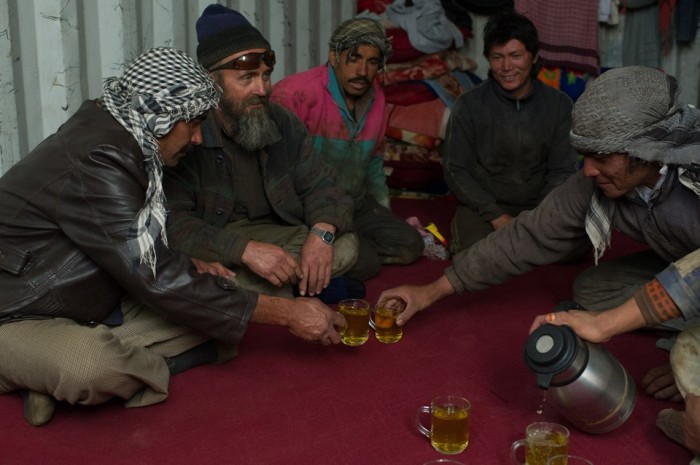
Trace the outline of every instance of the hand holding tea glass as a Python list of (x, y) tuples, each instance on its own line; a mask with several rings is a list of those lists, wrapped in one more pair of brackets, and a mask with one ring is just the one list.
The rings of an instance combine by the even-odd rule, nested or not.
[(403, 327), (397, 324), (397, 318), (403, 311), (405, 307), (400, 301), (388, 301), (381, 305), (375, 306), (369, 321), (370, 326), (374, 329), (376, 338), (380, 342), (389, 344), (397, 342), (402, 338), (403, 332)]

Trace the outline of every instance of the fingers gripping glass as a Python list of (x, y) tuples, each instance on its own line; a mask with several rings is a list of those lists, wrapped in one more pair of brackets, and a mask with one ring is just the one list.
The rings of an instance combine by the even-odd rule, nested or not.
[(209, 71), (212, 72), (225, 69), (242, 70), (254, 70), (259, 68), (263, 61), (268, 67), (273, 68), (276, 62), (275, 54), (273, 50), (268, 50), (261, 53), (249, 53), (229, 61)]

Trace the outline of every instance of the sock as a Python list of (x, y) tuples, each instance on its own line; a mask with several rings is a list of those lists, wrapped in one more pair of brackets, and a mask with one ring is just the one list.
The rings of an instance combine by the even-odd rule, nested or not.
[(23, 411), (26, 421), (33, 426), (41, 426), (47, 423), (52, 418), (55, 408), (55, 399), (51, 396), (47, 394), (34, 391), (24, 391), (22, 395), (24, 403), (24, 409)]
[[(362, 281), (344, 276), (331, 278), (329, 285), (319, 294), (315, 296), (327, 305), (332, 304), (336, 304), (345, 299), (355, 298), (360, 299), (365, 297), (366, 293), (365, 287)], [(296, 285), (293, 290), (294, 297), (299, 297), (299, 291)]]
[(685, 440), (682, 427), (684, 419), (684, 412), (683, 412), (668, 408), (660, 411), (657, 417), (656, 424), (667, 436), (685, 447)]
[(323, 302), (327, 304), (336, 304), (345, 299), (355, 298), (360, 299), (365, 297), (366, 293), (365, 287), (363, 282), (359, 280), (343, 276), (331, 279), (329, 286), (324, 289), (317, 297)]
[(213, 340), (199, 345), (173, 357), (169, 357), (165, 359), (167, 363), (171, 376), (178, 374), (186, 370), (199, 365), (213, 363), (217, 361), (219, 356), (217, 346)]

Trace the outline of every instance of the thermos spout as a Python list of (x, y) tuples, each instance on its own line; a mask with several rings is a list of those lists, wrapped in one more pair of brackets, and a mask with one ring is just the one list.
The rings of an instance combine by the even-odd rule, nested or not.
[(537, 386), (541, 389), (545, 389), (545, 390), (549, 388), (552, 378), (552, 374), (537, 374), (536, 378)]

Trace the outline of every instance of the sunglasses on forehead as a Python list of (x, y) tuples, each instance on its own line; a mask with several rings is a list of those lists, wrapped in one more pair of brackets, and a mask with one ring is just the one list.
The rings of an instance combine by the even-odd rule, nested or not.
[(259, 68), (263, 61), (268, 67), (273, 68), (276, 62), (275, 54), (273, 50), (268, 50), (261, 53), (249, 53), (229, 61), (209, 71), (212, 72), (225, 69), (242, 70), (254, 70)]

